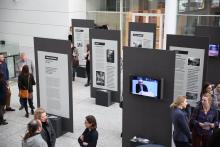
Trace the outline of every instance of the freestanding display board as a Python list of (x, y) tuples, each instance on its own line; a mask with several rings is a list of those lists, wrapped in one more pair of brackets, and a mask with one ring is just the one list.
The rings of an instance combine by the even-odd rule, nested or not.
[(112, 99), (113, 102), (120, 102), (120, 64), (119, 60), (120, 54), (120, 31), (111, 30), (95, 29), (90, 29), (90, 43), (92, 47), (91, 54), (91, 77), (92, 81), (91, 92), (91, 97), (95, 97), (96, 90), (101, 89), (103, 89), (111, 91)]
[(41, 38), (36, 38), (35, 36), (34, 41), (36, 70), (37, 92), (37, 98), (38, 106), (45, 108), (48, 114), (50, 114), (62, 117), (63, 131), (73, 132), (73, 113), (72, 90), (72, 80), (71, 59), (72, 55), (70, 47), (70, 41)]
[(150, 23), (142, 23), (130, 22), (129, 25), (129, 46), (131, 47), (146, 48), (151, 49), (155, 48), (156, 42), (156, 24)]
[(210, 41), (209, 42), (209, 49), (207, 55), (208, 53), (207, 60), (207, 66), (206, 77), (206, 81), (207, 81), (213, 84), (216, 84), (220, 82), (220, 68), (218, 68), (220, 64), (220, 31), (220, 27), (206, 26), (197, 26), (196, 28), (195, 35), (198, 36), (205, 36), (209, 37)]
[(192, 106), (196, 106), (196, 102), (200, 100), (200, 95), (203, 83), (205, 80), (205, 75), (207, 63), (206, 58), (207, 60), (207, 51), (209, 39), (206, 37), (185, 36), (177, 35), (168, 35), (167, 38), (167, 49), (169, 50), (173, 50), (177, 52), (176, 57), (175, 76), (174, 97), (181, 95), (187, 96), (188, 101)]
[[(139, 137), (146, 138), (152, 141), (156, 144), (160, 144), (167, 147), (171, 147), (172, 133), (172, 124), (170, 114), (170, 110), (169, 106), (173, 100), (174, 85), (175, 63), (175, 51), (153, 50), (138, 48), (124, 47), (123, 52), (123, 63), (124, 67), (123, 72), (124, 77), (123, 80), (123, 132), (122, 139), (123, 147), (130, 147), (130, 141), (134, 136)], [(131, 77), (134, 76), (151, 77), (157, 79), (163, 79), (163, 86), (161, 85), (162, 90), (163, 88), (162, 96), (160, 99), (147, 96), (141, 96), (131, 93)], [(148, 93), (151, 87), (148, 85)]]
[(72, 19), (73, 35), (73, 40), (74, 46), (78, 49), (79, 55), (79, 64), (80, 66), (84, 66), (86, 65), (85, 54), (87, 50), (87, 44), (89, 44), (89, 30), (90, 28), (94, 28), (94, 20), (75, 19)]

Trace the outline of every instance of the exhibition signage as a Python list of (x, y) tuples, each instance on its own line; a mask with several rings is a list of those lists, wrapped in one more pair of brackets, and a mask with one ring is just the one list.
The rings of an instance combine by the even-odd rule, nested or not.
[(202, 89), (203, 74), (204, 62), (205, 49), (192, 48), (184, 47), (170, 46), (170, 50), (172, 50), (176, 51), (175, 80), (174, 87), (174, 97), (176, 97), (182, 95), (186, 95), (189, 102), (192, 102), (199, 101), (201, 89)]
[(130, 46), (133, 47), (148, 48), (153, 49), (154, 41), (154, 36), (153, 32), (147, 32), (135, 31), (131, 31), (130, 38), (131, 42), (130, 40)]
[(92, 63), (93, 71), (92, 69), (93, 75), (93, 87), (98, 88), (114, 91), (118, 91), (118, 41), (114, 40), (96, 39), (92, 39), (92, 57), (93, 61)]
[(69, 83), (68, 62), (68, 56), (67, 54), (55, 53), (43, 51), (37, 51), (38, 57), (38, 65), (39, 83), (40, 97), (41, 107), (46, 108), (47, 112), (47, 113), (68, 118), (70, 117), (69, 110)]
[(79, 57), (79, 65), (86, 65), (86, 61), (84, 55), (86, 54), (87, 50), (87, 44), (89, 44), (89, 28), (81, 27), (74, 27), (74, 46), (78, 49)]

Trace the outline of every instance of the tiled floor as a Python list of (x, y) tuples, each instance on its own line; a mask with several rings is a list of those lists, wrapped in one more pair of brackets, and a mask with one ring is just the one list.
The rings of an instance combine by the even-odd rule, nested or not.
[[(69, 133), (65, 134), (57, 139), (56, 143), (56, 147), (79, 147), (77, 139), (84, 130), (84, 116), (91, 114), (95, 116), (97, 120), (99, 136), (98, 143), (97, 147), (121, 147), (122, 142), (120, 136), (121, 131), (122, 127), (122, 111), (117, 103), (112, 105), (108, 107), (99, 106), (95, 104), (95, 99), (90, 97), (90, 87), (84, 87), (84, 83), (85, 83), (87, 79), (77, 78), (75, 82), (73, 82), (73, 92), (74, 128), (74, 133)], [(11, 106), (17, 110), (14, 112), (8, 112), (4, 115), (9, 124), (5, 126), (0, 126), (0, 147), (21, 147), (21, 143), (22, 137), (25, 134), (26, 124), (34, 117), (32, 116), (28, 119), (24, 117), (24, 110), (20, 111), (18, 110), (19, 106), (18, 91), (16, 84), (12, 86), (12, 99)], [(34, 92), (35, 98), (35, 105), (36, 103), (36, 95)]]

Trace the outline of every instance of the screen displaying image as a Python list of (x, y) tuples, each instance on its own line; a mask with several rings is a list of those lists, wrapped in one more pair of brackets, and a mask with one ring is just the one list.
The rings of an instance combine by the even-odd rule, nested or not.
[(209, 56), (216, 57), (219, 55), (219, 45), (215, 44), (210, 44), (209, 47)]
[(151, 77), (141, 76), (131, 76), (131, 93), (136, 95), (152, 97), (155, 98), (159, 98), (159, 89), (160, 81), (155, 79), (149, 78)]

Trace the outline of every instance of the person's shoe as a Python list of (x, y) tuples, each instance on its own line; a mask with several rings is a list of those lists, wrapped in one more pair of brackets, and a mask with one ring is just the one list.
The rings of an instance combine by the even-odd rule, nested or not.
[(9, 111), (14, 111), (16, 110), (10, 107), (9, 107), (4, 110)]
[(28, 113), (24, 115), (26, 116), (24, 117), (29, 118), (29, 114)]
[(88, 83), (83, 86), (87, 87), (91, 84)]
[(3, 122), (0, 122), (0, 125), (7, 125), (9, 123), (5, 121), (1, 121)]
[(33, 116), (34, 114), (34, 110), (32, 108), (31, 113)]
[(22, 110), (24, 107), (25, 106), (20, 106), (19, 110)]

